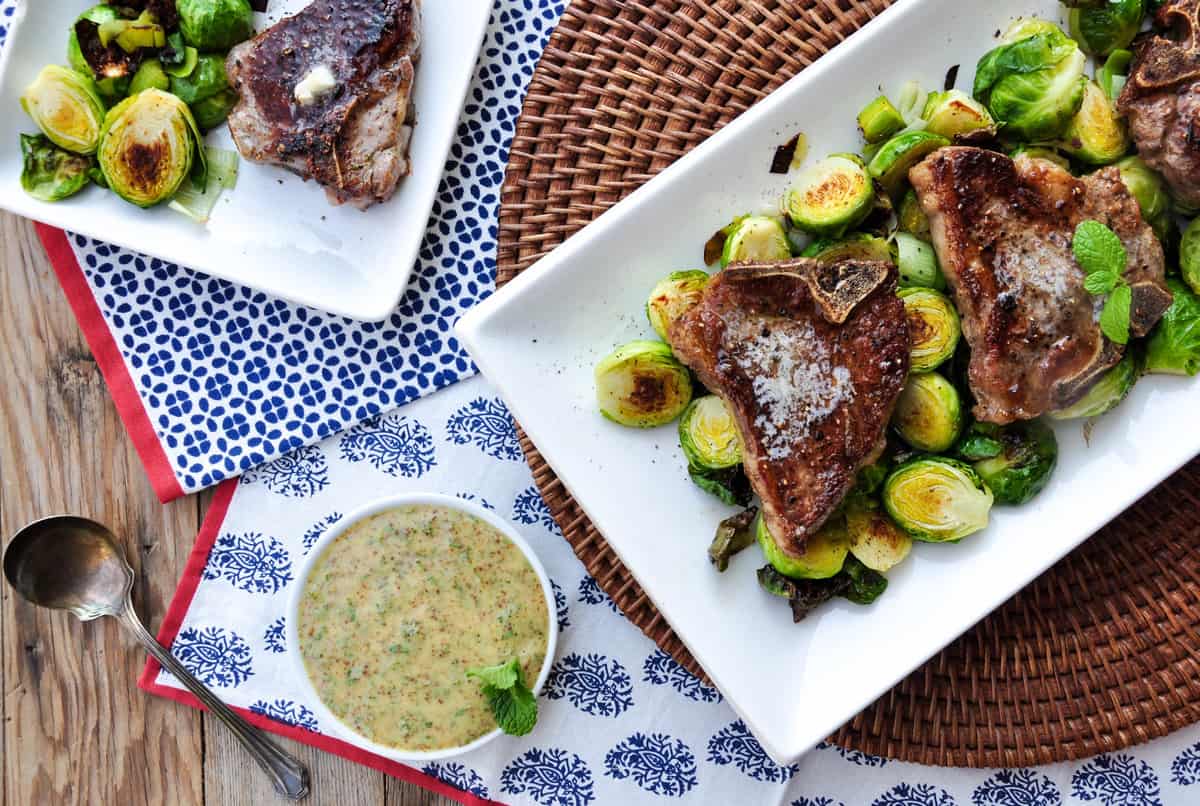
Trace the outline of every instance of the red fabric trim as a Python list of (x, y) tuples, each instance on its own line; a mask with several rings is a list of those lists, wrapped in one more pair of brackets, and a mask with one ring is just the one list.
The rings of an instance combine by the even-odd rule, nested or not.
[(64, 231), (38, 222), (36, 230), (87, 343), (94, 356), (127, 431), (142, 462), (156, 495), (163, 503), (184, 495), (135, 386), (120, 351), (95, 299)]
[[(454, 787), (419, 770), (369, 752), (347, 742), (308, 731), (241, 708), (233, 709), (260, 728), (334, 754), (447, 797), (467, 806), (505, 806), (501, 802), (485, 799)], [(219, 533), (238, 485), (238, 479), (228, 479), (218, 486), (182, 575), (180, 582), (157, 634), (159, 642), (169, 647), (178, 633), (196, 592), (210, 552)], [(162, 666), (149, 656), (136, 685), (146, 691), (204, 711), (199, 701), (187, 691), (159, 684), (155, 681)]]

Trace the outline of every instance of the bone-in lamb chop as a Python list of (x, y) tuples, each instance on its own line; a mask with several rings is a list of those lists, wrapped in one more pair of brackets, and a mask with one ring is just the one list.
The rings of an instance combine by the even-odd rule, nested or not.
[(1160, 33), (1143, 36), (1138, 40), (1129, 79), (1118, 100), (1118, 109), (1127, 118), (1132, 136), (1144, 161), (1163, 175), (1177, 200), (1189, 206), (1200, 208), (1200, 0), (1171, 0), (1160, 8), (1155, 17), (1155, 27)]
[(350, 203), (362, 209), (389, 199), (410, 168), (408, 153), (412, 124), (411, 92), (419, 53), (419, 0), (315, 0), (308, 7), (231, 50), (226, 67), (232, 85), (242, 98), (229, 117), (230, 130), (240, 153), (249, 160), (279, 165), (323, 185), (331, 204)]
[(978, 420), (1003, 424), (1071, 406), (1124, 354), (1124, 347), (1104, 338), (1097, 321), (1104, 301), (1084, 289), (1085, 273), (1074, 260), (1071, 241), (1076, 227), (1082, 220), (1095, 219), (1112, 229), (1125, 245), (1129, 260), (1124, 277), (1132, 288), (1131, 335), (1144, 336), (1171, 304), (1171, 295), (1165, 284), (1163, 250), (1114, 167), (1077, 179), (1052, 162), (1020, 156), (1015, 161), (1000, 153), (969, 147), (948, 147), (935, 152), (910, 171), (911, 180), (930, 223), (936, 251), (955, 297), (965, 336), (970, 347), (969, 382), (977, 402), (974, 412)]
[(848, 261), (830, 267), (806, 258), (771, 264), (734, 264), (713, 277), (699, 303), (670, 326), (670, 343), (677, 357), (696, 372), (703, 384), (730, 404), (744, 441), (744, 468), (755, 492), (761, 497), (766, 525), (780, 547), (793, 554), (801, 554), (808, 536), (820, 528), (853, 486), (858, 469), (874, 460), (883, 446), (884, 431), (908, 371), (910, 342), (903, 303), (896, 296), (896, 270), (888, 263)]

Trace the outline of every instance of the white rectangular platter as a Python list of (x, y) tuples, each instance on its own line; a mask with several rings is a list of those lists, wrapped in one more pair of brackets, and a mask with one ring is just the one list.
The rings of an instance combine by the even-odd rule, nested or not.
[(596, 410), (592, 375), (595, 362), (623, 341), (654, 337), (641, 311), (650, 288), (669, 271), (696, 267), (708, 236), (738, 214), (774, 204), (788, 181), (767, 171), (775, 147), (800, 130), (808, 135), (811, 158), (861, 148), (854, 122), (858, 109), (883, 89), (893, 94), (909, 78), (939, 89), (950, 65), (962, 64), (957, 86), (970, 90), (976, 60), (995, 44), (994, 33), (1022, 14), (1059, 19), (1060, 6), (1051, 0), (901, 0), (885, 14), (594, 222), (463, 318), (457, 330), (484, 373), (499, 389), (531, 439), (770, 755), (782, 763), (794, 760), (1024, 586), (1200, 450), (1193, 414), (1200, 405), (1200, 384), (1159, 375), (1142, 380), (1119, 409), (1098, 421), (1087, 444), (1080, 421), (1059, 425), (1060, 467), (1045, 492), (1023, 508), (995, 508), (990, 527), (957, 545), (917, 544), (910, 559), (891, 573), (889, 590), (874, 606), (860, 607), (838, 599), (794, 625), (787, 604), (759, 590), (754, 571), (764, 563), (757, 547), (746, 549), (723, 575), (711, 568), (705, 553), (717, 523), (733, 511), (692, 486), (672, 426), (639, 432), (603, 420)]
[[(393, 200), (366, 210), (328, 205), (322, 188), (277, 167), (242, 162), (237, 188), (223, 196), (206, 227), (162, 207), (143, 211), (98, 188), (89, 188), (70, 199), (55, 203), (40, 202), (26, 195), (19, 184), (22, 163), (18, 134), (38, 130), (19, 105), (19, 96), (46, 63), (65, 64), (68, 31), (77, 16), (93, 4), (92, 0), (27, 0), (19, 2), (0, 65), (0, 208), (197, 269), (302, 304), (361, 320), (383, 320), (394, 308), (405, 288), (420, 245), (492, 6), (491, 0), (459, 0), (423, 3), (422, 50), (414, 94), (418, 118), (411, 149), (413, 173), (402, 181)], [(256, 14), (256, 31), (307, 6), (309, 0), (271, 0), (267, 14)], [(234, 146), (224, 125), (208, 135), (208, 144), (232, 150)]]

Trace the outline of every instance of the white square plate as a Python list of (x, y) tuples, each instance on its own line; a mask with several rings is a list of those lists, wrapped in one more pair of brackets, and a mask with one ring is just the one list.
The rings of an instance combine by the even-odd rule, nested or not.
[(996, 508), (989, 528), (957, 545), (917, 545), (910, 560), (890, 574), (890, 588), (877, 605), (863, 608), (840, 600), (822, 607), (797, 626), (785, 604), (759, 590), (754, 572), (764, 561), (754, 546), (737, 557), (724, 575), (714, 572), (705, 554), (716, 524), (733, 511), (690, 484), (673, 426), (643, 432), (610, 424), (595, 409), (592, 373), (595, 362), (621, 342), (654, 336), (641, 312), (650, 287), (670, 270), (694, 267), (710, 234), (738, 214), (776, 202), (788, 179), (767, 173), (774, 148), (799, 130), (808, 134), (811, 156), (858, 149), (855, 114), (883, 88), (892, 93), (908, 78), (939, 89), (950, 65), (962, 64), (957, 86), (970, 89), (976, 60), (995, 44), (994, 33), (1020, 14), (1059, 18), (1059, 5), (1051, 0), (902, 0), (877, 20), (609, 211), (463, 318), (457, 329), (473, 358), (499, 390), (534, 443), (772, 757), (781, 762), (793, 761), (1005, 600), (1200, 451), (1194, 413), (1200, 406), (1200, 384), (1159, 375), (1141, 381), (1117, 411), (1099, 420), (1087, 445), (1079, 422), (1060, 424), (1060, 469), (1042, 494), (1023, 508)]
[[(393, 199), (363, 212), (349, 206), (333, 207), (326, 201), (323, 189), (280, 168), (242, 161), (237, 188), (223, 196), (206, 228), (162, 207), (143, 211), (98, 188), (89, 188), (70, 199), (55, 203), (40, 202), (25, 194), (19, 183), (22, 162), (18, 134), (38, 129), (19, 107), (19, 95), (47, 63), (65, 64), (68, 31), (76, 16), (93, 4), (90, 0), (28, 0), (18, 5), (0, 65), (0, 208), (175, 262), (306, 305), (358, 319), (377, 321), (388, 317), (404, 291), (421, 242), (491, 10), (491, 0), (459, 0), (423, 3), (422, 49), (414, 93), (418, 119), (411, 147), (413, 173), (402, 181)], [(268, 13), (256, 15), (257, 31), (307, 6), (308, 0), (271, 0)], [(233, 149), (228, 129), (222, 125), (207, 136), (209, 145)]]

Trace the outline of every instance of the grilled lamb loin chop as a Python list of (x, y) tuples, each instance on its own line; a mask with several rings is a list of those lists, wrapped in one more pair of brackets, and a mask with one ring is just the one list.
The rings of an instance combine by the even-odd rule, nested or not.
[(231, 50), (226, 64), (230, 83), (242, 98), (229, 117), (229, 126), (239, 152), (248, 160), (276, 164), (323, 185), (332, 204), (350, 203), (362, 209), (391, 198), (400, 179), (410, 172), (408, 149), (411, 132), (410, 99), (419, 52), (419, 0), (315, 0), (308, 7)]
[(1071, 241), (1078, 222), (1094, 218), (1112, 229), (1125, 245), (1129, 259), (1124, 278), (1134, 290), (1130, 334), (1144, 336), (1170, 305), (1172, 297), (1165, 284), (1163, 250), (1114, 167), (1077, 179), (1050, 161), (1020, 157), (1015, 161), (1000, 153), (962, 146), (938, 150), (910, 171), (910, 178), (929, 221), (937, 254), (955, 296), (965, 336), (970, 348), (969, 381), (977, 402), (973, 413), (979, 420), (1003, 424), (1071, 406), (1124, 354), (1124, 347), (1105, 339), (1097, 322), (1104, 300), (1084, 290), (1085, 273), (1074, 260)]
[(1118, 109), (1126, 118), (1140, 155), (1147, 164), (1163, 174), (1177, 200), (1187, 206), (1200, 208), (1200, 0), (1172, 0), (1161, 7), (1155, 17), (1155, 27), (1163, 33), (1143, 36), (1137, 42), (1129, 79), (1118, 100)]
[(744, 467), (753, 488), (761, 499), (767, 527), (782, 549), (800, 555), (808, 536), (819, 529), (853, 486), (858, 469), (878, 457), (887, 423), (908, 371), (910, 342), (904, 306), (895, 294), (896, 270), (887, 263), (848, 261), (830, 267), (804, 258), (773, 264), (734, 264), (713, 277), (700, 302), (671, 326), (668, 337), (677, 357), (696, 372), (702, 382), (730, 405), (744, 442)]

